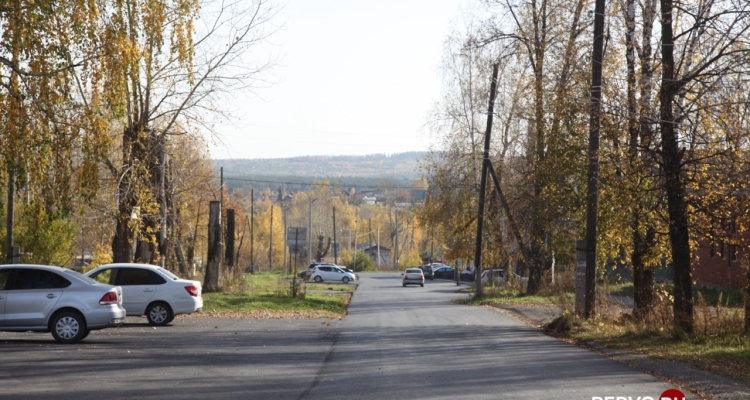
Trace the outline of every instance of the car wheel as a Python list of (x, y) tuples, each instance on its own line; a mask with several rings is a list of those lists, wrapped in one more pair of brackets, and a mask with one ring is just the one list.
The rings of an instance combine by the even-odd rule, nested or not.
[(163, 302), (157, 302), (150, 304), (146, 311), (146, 316), (150, 325), (161, 326), (165, 325), (171, 321), (173, 317), (171, 307), (170, 309), (169, 305)]
[(408, 285), (404, 284), (401, 286), (405, 287)]
[(350, 280), (348, 277), (344, 277), (343, 276), (342, 281), (344, 284), (348, 284)]
[(88, 333), (84, 319), (81, 315), (76, 312), (70, 311), (64, 311), (54, 316), (51, 325), (51, 332), (55, 340), (60, 343), (67, 344), (75, 343), (83, 339)]
[(322, 282), (322, 278), (319, 276), (315, 276), (314, 281), (318, 283)]

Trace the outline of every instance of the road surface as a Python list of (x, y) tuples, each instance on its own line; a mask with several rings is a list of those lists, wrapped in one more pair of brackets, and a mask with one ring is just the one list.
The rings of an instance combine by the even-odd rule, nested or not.
[(455, 284), (449, 281), (428, 281), (423, 289), (417, 286), (401, 287), (399, 274), (363, 274), (346, 315), (342, 320), (284, 320), (198, 317), (178, 318), (169, 327), (149, 327), (143, 319), (130, 318), (124, 327), (93, 332), (85, 341), (75, 345), (58, 345), (49, 334), (0, 332), (0, 399), (194, 399), (515, 399), (559, 399), (592, 400), (611, 396), (645, 400), (654, 399), (673, 386), (607, 358), (547, 336), (491, 308), (454, 305), (451, 300), (466, 294), (457, 294)]

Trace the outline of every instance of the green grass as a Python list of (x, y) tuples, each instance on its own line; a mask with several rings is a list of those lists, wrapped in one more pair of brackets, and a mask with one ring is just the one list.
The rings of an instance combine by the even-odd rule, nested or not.
[(685, 362), (705, 370), (750, 383), (750, 336), (737, 333), (729, 333), (722, 335), (697, 333), (692, 335), (677, 335), (669, 329), (653, 329), (635, 328), (621, 321), (596, 319), (591, 321), (579, 322), (568, 336), (579, 341), (592, 341), (604, 347), (623, 349), (647, 355), (652, 358)]
[(473, 298), (474, 288), (463, 288), (458, 291), (467, 293), (467, 298), (454, 300), (456, 303), (470, 305), (484, 305), (507, 304), (548, 306), (558, 304), (563, 300), (571, 303), (574, 299), (574, 294), (570, 293), (565, 294), (565, 299), (562, 299), (558, 296), (536, 295), (528, 295), (517, 290), (505, 290), (500, 287), (488, 287), (483, 289), (483, 297), (480, 299)]
[[(245, 275), (242, 280), (231, 285), (232, 289), (224, 292), (203, 293), (204, 304), (203, 312), (212, 315), (233, 315), (255, 317), (283, 318), (288, 317), (343, 317), (350, 295), (345, 295), (314, 293), (305, 293), (304, 298), (292, 298), (289, 294), (291, 276), (273, 271)], [(331, 286), (346, 286), (349, 291), (353, 291), (355, 287), (346, 285), (319, 285), (325, 289)], [(308, 285), (307, 289), (312, 289), (312, 285)]]
[(326, 290), (346, 292), (353, 292), (356, 286), (339, 284), (313, 283), (306, 283), (306, 290), (310, 291), (311, 290)]
[(251, 293), (207, 293), (203, 295), (204, 301), (204, 310), (221, 313), (243, 313), (259, 311), (276, 312), (301, 311), (318, 311), (340, 315), (344, 314), (348, 299), (344, 296), (331, 295), (312, 293), (307, 293), (304, 299), (297, 299), (272, 293), (255, 294)]

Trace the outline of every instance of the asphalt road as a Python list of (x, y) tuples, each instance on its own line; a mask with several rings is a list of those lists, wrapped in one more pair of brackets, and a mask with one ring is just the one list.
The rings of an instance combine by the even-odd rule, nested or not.
[(156, 328), (145, 325), (145, 319), (131, 319), (121, 328), (92, 332), (89, 338), (74, 346), (57, 345), (48, 334), (0, 333), (0, 399), (134, 399), (147, 398), (172, 399), (572, 399), (591, 400), (596, 397), (617, 396), (654, 398), (672, 386), (617, 362), (546, 336), (491, 308), (460, 306), (450, 302), (458, 296), (454, 282), (428, 281), (424, 288), (413, 286), (401, 288), (399, 274), (363, 274), (346, 316), (343, 320), (272, 320), (178, 317), (171, 326)]

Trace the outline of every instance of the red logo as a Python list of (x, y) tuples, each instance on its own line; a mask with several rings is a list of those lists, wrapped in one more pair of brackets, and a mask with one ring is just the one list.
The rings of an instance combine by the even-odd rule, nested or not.
[(660, 395), (659, 400), (685, 400), (685, 396), (680, 390), (674, 389), (668, 389)]

